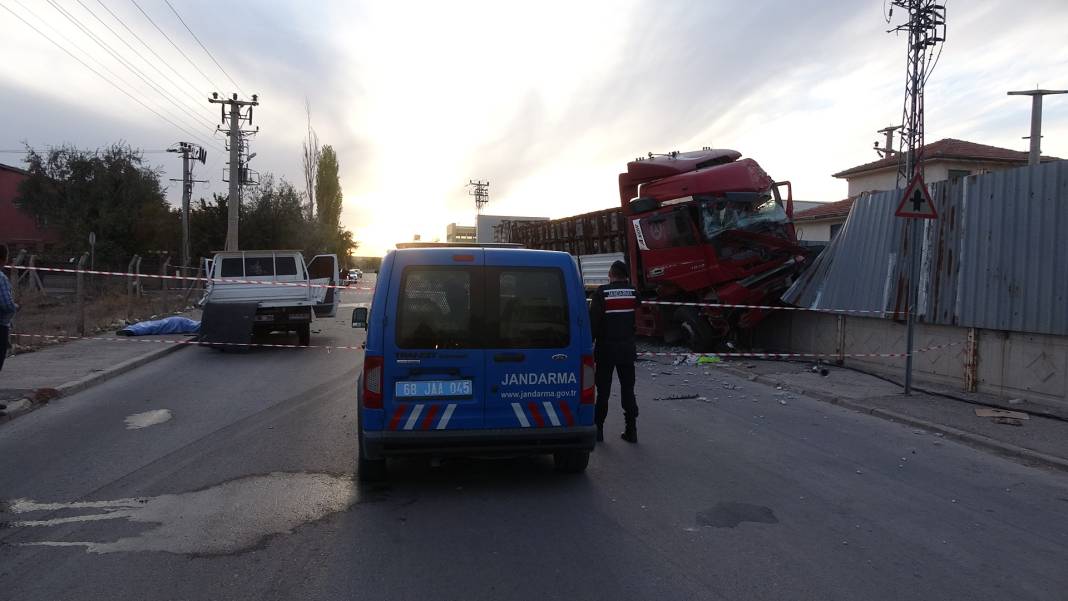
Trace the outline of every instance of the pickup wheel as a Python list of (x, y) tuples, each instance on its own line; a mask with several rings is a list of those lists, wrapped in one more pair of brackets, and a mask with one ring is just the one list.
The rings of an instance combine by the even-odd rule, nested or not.
[(590, 451), (557, 451), (553, 456), (553, 463), (556, 467), (556, 471), (568, 474), (580, 474), (586, 470), (586, 466), (590, 464)]
[(711, 350), (716, 338), (714, 329), (695, 307), (684, 307), (675, 312), (675, 321), (679, 323), (686, 345), (694, 352), (703, 353)]
[(299, 346), (310, 346), (310, 324), (302, 324), (297, 326), (298, 342)]

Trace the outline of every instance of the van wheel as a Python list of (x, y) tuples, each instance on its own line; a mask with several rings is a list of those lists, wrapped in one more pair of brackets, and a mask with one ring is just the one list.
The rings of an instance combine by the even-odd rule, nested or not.
[(694, 352), (702, 353), (710, 351), (716, 337), (712, 327), (696, 308), (690, 307), (683, 307), (675, 312), (675, 320), (679, 323), (686, 345)]
[(361, 427), (358, 419), (358, 440), (357, 475), (358, 481), (366, 483), (379, 482), (385, 480), (387, 475), (386, 459), (373, 460), (365, 458), (363, 448), (363, 436)]
[(554, 464), (557, 471), (564, 473), (581, 473), (585, 471), (588, 465), (590, 454), (588, 451), (559, 451), (554, 454)]
[(299, 346), (310, 346), (310, 324), (302, 324), (297, 327), (298, 341)]
[(365, 483), (380, 482), (386, 479), (387, 474), (386, 459), (375, 460), (365, 459), (362, 454), (358, 457), (357, 468), (357, 472), (358, 480)]

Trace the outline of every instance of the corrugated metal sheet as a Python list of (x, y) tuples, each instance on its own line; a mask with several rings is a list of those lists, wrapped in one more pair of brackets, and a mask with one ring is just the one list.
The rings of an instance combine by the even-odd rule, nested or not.
[[(1060, 161), (934, 184), (929, 187), (940, 219), (921, 222), (920, 269), (918, 312), (923, 321), (939, 324), (1068, 335), (1068, 161)], [(787, 302), (819, 310), (845, 309), (873, 311), (891, 318), (904, 318), (908, 288), (908, 264), (915, 245), (910, 244), (907, 221), (894, 216), (900, 192), (892, 191), (861, 195), (836, 239), (783, 297)]]

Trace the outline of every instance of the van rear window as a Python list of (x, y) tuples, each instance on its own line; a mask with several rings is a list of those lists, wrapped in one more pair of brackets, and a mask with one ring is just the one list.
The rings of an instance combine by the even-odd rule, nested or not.
[(293, 276), (297, 275), (297, 270), (295, 257), (291, 256), (277, 256), (275, 259), (275, 274), (279, 276)]
[(246, 277), (269, 277), (274, 275), (273, 257), (269, 256), (265, 257), (245, 257), (245, 271)]
[(410, 267), (404, 271), (399, 298), (396, 335), (398, 347), (409, 349), (475, 348), (480, 344), (472, 301), (473, 270), (469, 268), (427, 267)]
[(490, 347), (506, 349), (531, 348), (566, 348), (570, 342), (570, 332), (567, 300), (562, 272), (556, 268), (507, 269), (495, 270), (498, 294), (497, 304), (496, 339), (490, 343)]

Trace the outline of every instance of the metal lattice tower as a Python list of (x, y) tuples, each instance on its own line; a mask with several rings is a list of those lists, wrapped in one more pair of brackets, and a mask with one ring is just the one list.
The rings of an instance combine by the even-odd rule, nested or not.
[(466, 187), (474, 187), (468, 194), (475, 197), (476, 214), (481, 214), (484, 207), (488, 202), (488, 195), (489, 181), (474, 180), (470, 180)]
[(904, 188), (921, 170), (922, 150), (924, 143), (924, 87), (940, 56), (940, 44), (945, 41), (946, 33), (945, 6), (938, 4), (933, 0), (894, 0), (891, 4), (891, 17), (894, 6), (903, 9), (908, 12), (908, 21), (890, 30), (890, 32), (908, 32), (907, 70), (904, 102), (899, 139), (899, 163), (898, 188)]

